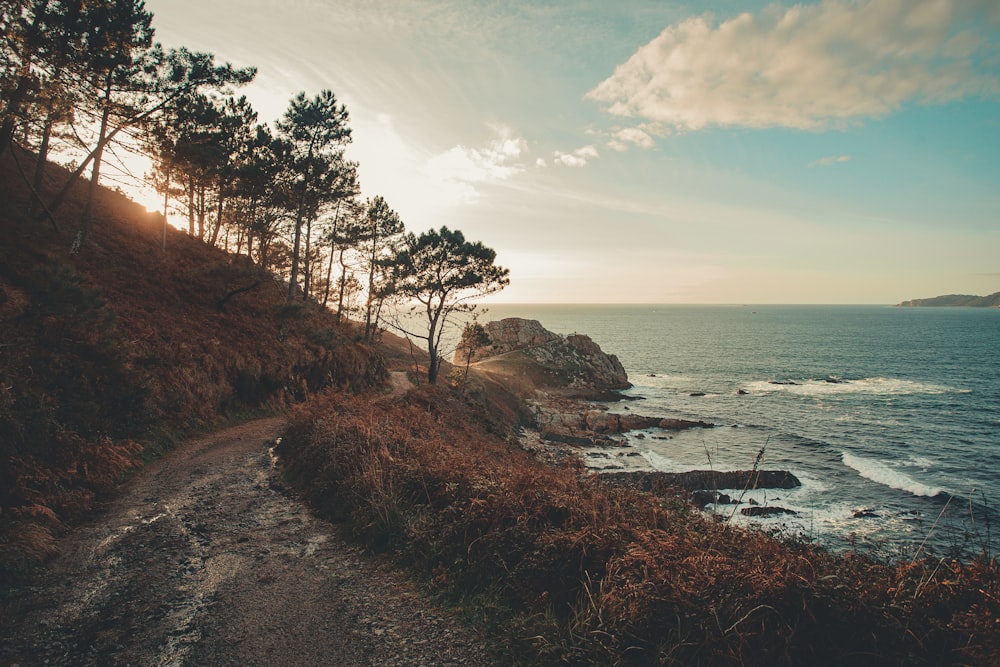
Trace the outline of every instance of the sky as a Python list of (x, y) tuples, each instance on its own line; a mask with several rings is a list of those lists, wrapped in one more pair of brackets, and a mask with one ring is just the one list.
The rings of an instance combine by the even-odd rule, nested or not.
[(511, 285), (493, 301), (512, 303), (890, 303), (948, 293), (985, 294), (1000, 291), (1000, 3), (974, 0), (876, 0), (803, 2), (606, 0), (146, 0), (161, 44), (214, 53), (219, 60), (258, 68), (257, 80), (243, 90), (265, 122), (279, 119), (296, 93), (330, 90), (348, 107), (354, 137), (347, 156), (358, 162), (363, 194), (384, 196), (412, 232), (447, 226), (496, 250), (498, 263), (510, 269)]

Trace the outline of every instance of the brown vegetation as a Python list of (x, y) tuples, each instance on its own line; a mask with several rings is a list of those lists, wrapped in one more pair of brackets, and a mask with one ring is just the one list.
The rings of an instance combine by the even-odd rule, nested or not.
[[(71, 257), (69, 225), (38, 223), (22, 215), (28, 196), (6, 155), (0, 169), (0, 573), (4, 581), (30, 560), (43, 559), (54, 550), (53, 534), (63, 522), (74, 520), (146, 455), (169, 443), (172, 433), (198, 429), (247, 411), (283, 408), (319, 390), (340, 386), (295, 409), (280, 450), (292, 480), (325, 515), (344, 521), (369, 546), (396, 554), (495, 635), (512, 662), (563, 664), (996, 664), (1000, 658), (1000, 579), (995, 561), (984, 557), (967, 563), (933, 558), (891, 565), (780, 540), (708, 519), (682, 498), (611, 488), (573, 463), (546, 465), (517, 445), (514, 428), (526, 415), (523, 403), (496, 378), (473, 378), (459, 388), (426, 386), (406, 394), (367, 393), (384, 379), (385, 367), (377, 351), (353, 341), (355, 332), (310, 303), (286, 305), (285, 288), (251, 264), (172, 230), (161, 250), (162, 221), (112, 192), (100, 194), (88, 243), (80, 255)], [(406, 346), (383, 348), (398, 369), (427, 362)], [(49, 189), (57, 188), (66, 174), (51, 170)], [(79, 213), (69, 199), (61, 213), (71, 220)]]
[(297, 410), (280, 449), (288, 464), (287, 475), (326, 516), (347, 522), (370, 547), (394, 552), (509, 645), (509, 660), (529, 664), (674, 665), (994, 664), (1000, 655), (1000, 580), (995, 562), (982, 558), (968, 563), (931, 559), (899, 564), (877, 563), (852, 554), (833, 555), (816, 546), (782, 542), (764, 534), (712, 521), (679, 498), (662, 500), (640, 492), (606, 486), (593, 476), (583, 476), (579, 465), (544, 465), (502, 434), (486, 435), (480, 426), (481, 409), (465, 402), (460, 392), (428, 386), (402, 397), (328, 394)]
[[(285, 305), (284, 288), (245, 258), (228, 254), (170, 228), (163, 251), (162, 219), (112, 191), (99, 190), (89, 238), (80, 255), (70, 255), (73, 223), (79, 217), (81, 197), (67, 199), (55, 223), (35, 221), (24, 214), (29, 195), (13, 159), (30, 172), (31, 156), (13, 148), (0, 163), (0, 459), (0, 573), (9, 575), (50, 550), (52, 531), (86, 512), (96, 496), (111, 489), (128, 471), (140, 465), (140, 451), (151, 457), (178, 435), (250, 411), (276, 409), (304, 398), (311, 392), (334, 384), (358, 389), (384, 380), (381, 358), (368, 347), (353, 342), (354, 331), (311, 303)], [(44, 196), (51, 196), (69, 175), (51, 164)]]

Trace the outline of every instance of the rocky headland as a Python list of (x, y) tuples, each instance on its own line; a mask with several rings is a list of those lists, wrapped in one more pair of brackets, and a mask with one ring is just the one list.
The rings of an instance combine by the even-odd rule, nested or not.
[[(518, 318), (508, 318), (483, 325), (490, 342), (474, 351), (459, 349), (455, 355), (456, 364), (470, 358), (475, 369), (520, 396), (529, 405), (531, 429), (524, 437), (525, 446), (547, 458), (577, 455), (593, 470), (602, 470), (600, 462), (612, 456), (599, 450), (614, 450), (615, 458), (641, 459), (640, 452), (629, 446), (625, 433), (655, 429), (665, 432), (660, 438), (669, 439), (669, 432), (695, 428), (714, 428), (718, 425), (706, 422), (610, 411), (610, 404), (628, 398), (620, 392), (632, 386), (622, 365), (615, 355), (606, 353), (588, 336), (580, 334), (563, 336), (547, 330), (537, 321)], [(636, 462), (627, 472), (603, 469), (600, 476), (611, 484), (628, 486), (661, 495), (672, 493), (679, 489), (691, 493), (691, 499), (699, 506), (731, 502), (730, 497), (718, 494), (719, 489), (793, 488), (801, 484), (790, 471), (777, 470), (660, 472)]]
[(490, 322), (483, 326), (490, 343), (471, 351), (459, 347), (455, 354), (455, 365), (464, 365), (466, 357), (481, 371), (495, 378), (506, 381), (510, 389), (525, 397), (557, 397), (597, 400), (613, 400), (621, 398), (619, 391), (631, 387), (625, 370), (615, 354), (606, 354), (589, 336), (578, 334), (563, 336), (547, 330), (538, 321), (519, 318), (509, 318)]
[(899, 307), (973, 307), (1000, 308), (1000, 291), (986, 296), (952, 294), (954, 295), (945, 295), (929, 298), (908, 300), (900, 303)]

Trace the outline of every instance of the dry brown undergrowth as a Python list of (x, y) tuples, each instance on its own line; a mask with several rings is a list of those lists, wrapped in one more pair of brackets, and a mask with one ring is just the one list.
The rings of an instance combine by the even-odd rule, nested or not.
[(606, 487), (573, 465), (555, 467), (543, 464), (500, 435), (486, 435), (478, 425), (481, 416), (457, 393), (444, 388), (425, 388), (402, 398), (328, 394), (296, 412), (281, 448), (290, 478), (324, 514), (349, 523), (370, 546), (395, 552), (433, 582), (439, 592), (461, 602), (511, 646), (511, 659), (528, 663), (725, 665), (940, 664), (995, 664), (1000, 657), (1000, 586), (996, 561), (946, 562), (927, 560), (897, 566), (876, 563), (854, 555), (833, 555), (813, 546), (780, 542), (765, 535), (708, 520), (682, 500), (660, 501), (648, 495)]

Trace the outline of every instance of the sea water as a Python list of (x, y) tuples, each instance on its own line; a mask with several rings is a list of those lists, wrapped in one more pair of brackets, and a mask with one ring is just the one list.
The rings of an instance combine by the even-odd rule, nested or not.
[(871, 549), (882, 555), (907, 557), (921, 553), (972, 555), (999, 545), (1000, 499), (1000, 309), (906, 308), (887, 306), (759, 306), (493, 305), (483, 320), (519, 317), (538, 320), (548, 329), (562, 334), (583, 333), (621, 360), (634, 387), (624, 393), (631, 399), (609, 405), (612, 411), (709, 421), (718, 427), (677, 432), (650, 430), (628, 434), (627, 447), (586, 457), (596, 467), (614, 470), (643, 468), (667, 471), (750, 469), (758, 460), (761, 468), (791, 470), (803, 483), (794, 490), (727, 491), (744, 504), (718, 506), (714, 510), (735, 521), (749, 521), (738, 510), (751, 501), (796, 512), (751, 521), (764, 529), (841, 548)]

